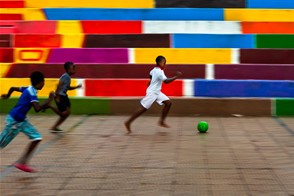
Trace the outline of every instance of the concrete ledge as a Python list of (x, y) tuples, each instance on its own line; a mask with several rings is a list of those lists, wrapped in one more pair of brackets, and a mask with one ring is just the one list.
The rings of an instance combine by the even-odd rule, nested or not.
[[(176, 98), (170, 97), (173, 104), (171, 109), (169, 115), (174, 116), (228, 116), (240, 115), (243, 116), (271, 116), (272, 106), (271, 99), (260, 99), (238, 98)], [(87, 114), (110, 115), (131, 115), (139, 106), (141, 98), (98, 98), (70, 98), (72, 105), (72, 114)], [(0, 113), (8, 113), (17, 102), (17, 98), (13, 98), (6, 100), (0, 100)], [(163, 107), (156, 103), (143, 115), (160, 115)], [(46, 114), (52, 114), (52, 111), (48, 110), (47, 109)], [(33, 109), (31, 109), (30, 113), (35, 113)], [(40, 98), (40, 102), (44, 101)]]
[[(271, 116), (271, 99), (249, 99), (227, 98), (226, 99), (216, 98), (171, 98), (173, 104), (170, 111), (170, 115), (179, 116), (193, 116), (197, 115), (206, 116), (231, 116), (237, 114), (247, 116)], [(111, 108), (109, 113), (116, 115), (126, 115), (131, 114), (139, 107), (139, 103), (140, 99), (133, 98), (135, 99), (111, 99), (110, 102)], [(158, 115), (161, 113), (162, 107), (155, 103), (146, 113), (146, 115)]]

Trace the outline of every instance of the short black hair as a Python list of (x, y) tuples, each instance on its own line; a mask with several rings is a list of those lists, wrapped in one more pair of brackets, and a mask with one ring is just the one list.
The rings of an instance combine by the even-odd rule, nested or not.
[(33, 71), (35, 72), (32, 72), (30, 77), (31, 83), (34, 87), (35, 86), (41, 82), (44, 82), (44, 76), (42, 72), (38, 71)]
[(159, 55), (156, 59), (156, 63), (158, 64), (163, 60), (165, 60), (165, 57), (160, 55), (160, 57)]
[(68, 70), (71, 65), (75, 65), (73, 64), (75, 63), (68, 61), (64, 63), (64, 67), (65, 71), (69, 71)]

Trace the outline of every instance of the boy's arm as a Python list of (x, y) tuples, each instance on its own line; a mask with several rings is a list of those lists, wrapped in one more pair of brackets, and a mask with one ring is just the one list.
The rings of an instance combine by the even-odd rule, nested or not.
[(50, 92), (49, 97), (48, 99), (41, 104), (38, 103), (40, 102), (32, 102), (32, 106), (34, 107), (35, 112), (39, 112), (40, 111), (47, 108), (50, 102), (53, 100), (54, 96), (54, 92)]
[(149, 86), (151, 82), (152, 78), (151, 74), (150, 77), (149, 75), (150, 79), (147, 84), (147, 86)]
[(8, 92), (7, 94), (2, 94), (1, 97), (3, 99), (8, 99), (10, 96), (14, 91), (21, 92), (21, 87), (11, 87)]
[(83, 86), (80, 84), (76, 86), (70, 86), (68, 90), (73, 90), (79, 88), (81, 88)]
[(174, 74), (176, 75), (170, 78), (166, 78), (168, 79), (164, 80), (165, 81), (163, 82), (167, 84), (172, 82), (181, 76), (183, 74), (181, 72), (177, 72)]

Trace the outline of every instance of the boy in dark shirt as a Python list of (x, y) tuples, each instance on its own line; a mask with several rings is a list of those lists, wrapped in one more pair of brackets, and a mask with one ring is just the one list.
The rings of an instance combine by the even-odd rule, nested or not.
[(75, 74), (75, 64), (72, 62), (66, 62), (64, 65), (65, 72), (60, 78), (57, 88), (55, 92), (55, 102), (58, 108), (58, 109), (50, 105), (50, 107), (53, 111), (59, 115), (59, 119), (57, 121), (53, 126), (51, 129), (51, 132), (56, 133), (62, 132), (64, 131), (58, 128), (67, 118), (70, 114), (71, 112), (70, 110), (71, 104), (69, 99), (67, 93), (68, 90), (72, 90), (83, 87), (81, 85), (75, 86), (74, 87), (70, 86), (71, 80), (71, 75)]

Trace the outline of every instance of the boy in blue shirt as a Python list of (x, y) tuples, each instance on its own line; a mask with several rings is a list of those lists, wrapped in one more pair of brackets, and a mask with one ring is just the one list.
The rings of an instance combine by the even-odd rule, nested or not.
[(50, 92), (49, 99), (40, 105), (38, 99), (37, 94), (37, 90), (41, 90), (44, 85), (44, 75), (40, 72), (36, 71), (31, 74), (30, 78), (31, 82), (31, 86), (25, 87), (11, 87), (7, 94), (0, 95), (2, 99), (8, 99), (13, 92), (17, 91), (22, 93), (17, 103), (14, 107), (9, 113), (6, 118), (6, 125), (2, 132), (0, 136), (0, 148), (6, 147), (16, 136), (20, 132), (24, 133), (27, 136), (32, 140), (26, 151), (23, 155), (14, 165), (17, 168), (23, 171), (28, 172), (34, 172), (34, 170), (27, 164), (31, 156), (36, 148), (38, 144), (42, 139), (41, 135), (32, 124), (30, 124), (26, 117), (26, 115), (32, 106), (36, 113), (48, 107), (48, 104), (52, 101), (54, 97), (54, 92)]

